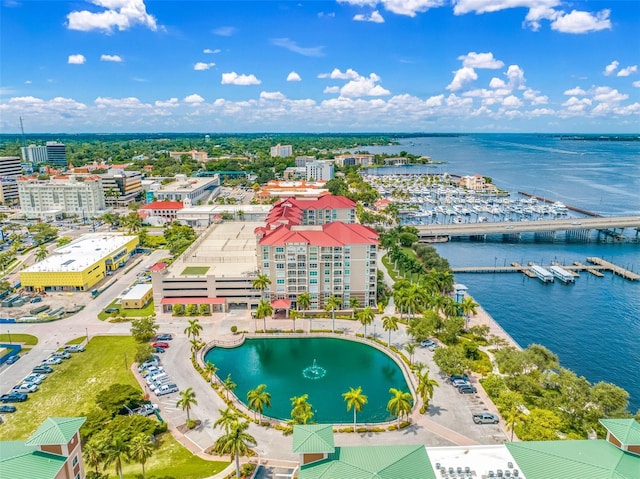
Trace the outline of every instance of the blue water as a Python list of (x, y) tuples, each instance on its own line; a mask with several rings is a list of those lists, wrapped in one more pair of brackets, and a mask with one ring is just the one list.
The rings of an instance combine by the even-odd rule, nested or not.
[[(640, 282), (633, 283), (607, 273), (603, 279), (582, 272), (575, 284), (565, 285), (559, 282), (547, 285), (519, 274), (457, 274), (455, 279), (469, 287), (469, 292), (520, 345), (543, 344), (558, 355), (562, 365), (585, 377), (591, 382), (605, 381), (617, 384), (630, 392), (629, 410), (635, 411), (640, 408)], [(524, 191), (604, 215), (640, 215), (640, 142), (588, 141), (570, 141), (548, 136), (526, 135), (487, 135), (446, 138), (415, 138), (402, 140), (399, 146), (367, 147), (371, 153), (387, 152), (394, 155), (403, 150), (447, 162), (434, 167), (408, 167), (415, 171), (491, 176), (498, 187), (513, 192)], [(530, 240), (518, 243), (460, 241), (436, 245), (437, 250), (454, 266), (487, 266), (533, 261), (547, 264), (553, 260), (568, 264), (577, 261), (585, 262), (586, 256), (599, 256), (640, 274), (640, 244), (568, 243), (563, 241), (540, 243)], [(386, 172), (401, 172), (402, 168), (392, 168)]]

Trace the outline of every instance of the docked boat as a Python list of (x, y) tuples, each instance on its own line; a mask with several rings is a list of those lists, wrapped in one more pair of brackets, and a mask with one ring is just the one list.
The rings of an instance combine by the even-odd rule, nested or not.
[(575, 278), (573, 274), (561, 267), (553, 265), (549, 269), (554, 276), (560, 280), (565, 283), (575, 283)]
[(533, 273), (542, 281), (546, 283), (549, 282), (554, 282), (554, 275), (548, 270), (540, 266), (536, 265), (531, 265), (530, 268)]

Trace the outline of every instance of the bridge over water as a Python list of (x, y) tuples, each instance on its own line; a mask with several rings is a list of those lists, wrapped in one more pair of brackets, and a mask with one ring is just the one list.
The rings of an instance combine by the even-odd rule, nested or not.
[(423, 240), (446, 239), (453, 237), (479, 236), (490, 235), (513, 235), (521, 233), (542, 233), (562, 231), (578, 231), (599, 230), (613, 236), (622, 236), (624, 229), (630, 228), (635, 229), (636, 238), (640, 232), (640, 216), (619, 216), (615, 217), (570, 218), (530, 221), (508, 222), (460, 223), (441, 225), (437, 224), (421, 225), (414, 226), (419, 230), (418, 236)]

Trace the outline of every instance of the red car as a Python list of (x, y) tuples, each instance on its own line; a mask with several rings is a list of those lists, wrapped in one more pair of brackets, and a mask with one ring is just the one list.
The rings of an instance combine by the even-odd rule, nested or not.
[(151, 345), (155, 348), (169, 348), (169, 344), (166, 342), (155, 342)]

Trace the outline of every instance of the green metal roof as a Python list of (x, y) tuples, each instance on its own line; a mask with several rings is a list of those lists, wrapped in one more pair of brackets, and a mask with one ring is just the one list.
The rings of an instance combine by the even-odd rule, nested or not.
[(54, 479), (66, 461), (66, 457), (46, 453), (39, 451), (33, 446), (26, 446), (24, 441), (2, 441), (0, 444), (0, 477), (4, 478), (19, 479)]
[(334, 453), (330, 454), (327, 459), (302, 466), (300, 470), (299, 479), (390, 479), (407, 478), (436, 479), (425, 449), (424, 445), (393, 445), (391, 446), (369, 446), (337, 447)]
[(25, 443), (27, 446), (56, 445), (67, 444), (87, 419), (83, 417), (76, 417), (70, 418), (47, 418), (36, 431)]
[(628, 419), (600, 419), (599, 422), (624, 445), (640, 445), (640, 424), (632, 418)]
[(293, 453), (333, 453), (335, 448), (334, 443), (333, 429), (332, 425), (312, 424), (314, 425), (298, 425), (294, 426), (293, 435)]
[(504, 444), (509, 450), (527, 479), (543, 479), (567, 477), (586, 479), (638, 479), (640, 475), (640, 457), (623, 451), (604, 440), (569, 440), (565, 441), (513, 442)]

